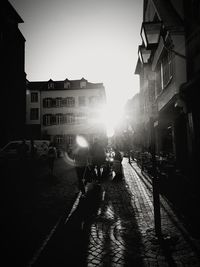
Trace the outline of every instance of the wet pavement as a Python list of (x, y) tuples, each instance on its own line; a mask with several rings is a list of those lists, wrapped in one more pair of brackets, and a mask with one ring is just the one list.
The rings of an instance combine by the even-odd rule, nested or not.
[(146, 182), (144, 184), (142, 173), (134, 161), (130, 165), (125, 157), (123, 160), (124, 174), (124, 180), (115, 182), (110, 178), (102, 182), (101, 186), (89, 184), (86, 198), (82, 198), (80, 193), (71, 213), (67, 218), (63, 218), (61, 225), (44, 243), (28, 266), (115, 266), (187, 266), (195, 267), (200, 266), (200, 258), (199, 241), (192, 238), (182, 224), (167, 201), (161, 197), (161, 216), (162, 238), (158, 239), (155, 234), (154, 227), (153, 199), (151, 190)]

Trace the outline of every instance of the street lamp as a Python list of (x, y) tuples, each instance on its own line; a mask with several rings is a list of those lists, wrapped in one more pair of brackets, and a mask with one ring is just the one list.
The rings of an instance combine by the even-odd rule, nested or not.
[(140, 34), (142, 39), (145, 46), (145, 48), (150, 49), (154, 48), (157, 44), (158, 45), (160, 38), (162, 26), (162, 23), (160, 22), (143, 22), (142, 25), (141, 29), (141, 33)]
[(166, 29), (164, 30), (163, 24), (160, 22), (143, 22), (142, 25), (140, 34), (145, 47), (148, 50), (152, 50), (156, 48), (160, 41), (161, 38), (164, 48), (168, 51), (172, 52), (176, 55), (180, 57), (185, 59), (186, 57), (186, 56), (180, 53), (169, 47), (170, 46), (166, 44), (166, 40), (169, 34), (169, 33)]

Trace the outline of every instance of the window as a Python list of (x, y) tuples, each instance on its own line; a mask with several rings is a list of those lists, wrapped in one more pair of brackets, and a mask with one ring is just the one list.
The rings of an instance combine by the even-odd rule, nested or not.
[(31, 102), (33, 103), (34, 102), (38, 102), (38, 93), (36, 92), (32, 92), (31, 95)]
[(56, 107), (61, 107), (62, 98), (60, 97), (59, 97), (55, 99), (56, 103)]
[(61, 105), (62, 107), (66, 107), (67, 105), (67, 98), (63, 98), (61, 101)]
[(159, 95), (162, 89), (161, 82), (161, 65), (159, 62), (159, 65), (157, 69), (156, 70), (156, 87), (155, 85), (156, 89), (156, 97)]
[(74, 107), (75, 105), (75, 98), (73, 97), (67, 97), (66, 100), (66, 106), (69, 107)]
[(66, 135), (66, 141), (67, 145), (72, 145), (74, 142), (74, 136), (72, 135)]
[(43, 117), (43, 125), (45, 126), (47, 126), (51, 125), (51, 121), (52, 115), (50, 114), (45, 114)]
[(57, 135), (56, 134), (55, 139), (56, 144), (63, 144), (64, 142), (64, 136), (62, 135)]
[(56, 124), (62, 124), (63, 122), (63, 116), (60, 112), (59, 114), (54, 115), (56, 116)]
[(43, 106), (44, 108), (48, 108), (52, 107), (52, 99), (50, 98), (44, 98), (43, 101)]
[(70, 88), (70, 82), (66, 81), (64, 83), (64, 88), (66, 89)]
[(73, 113), (67, 113), (66, 116), (66, 122), (67, 124), (71, 124), (75, 122), (75, 117)]
[(78, 124), (82, 124), (86, 122), (86, 114), (82, 112), (81, 112), (77, 114), (76, 117), (76, 123)]
[(80, 84), (80, 88), (86, 88), (86, 81), (81, 81)]
[(56, 115), (51, 115), (51, 125), (55, 125), (56, 123)]
[(163, 57), (161, 65), (161, 72), (162, 82), (161, 80), (162, 89), (164, 89), (168, 84), (172, 78), (172, 60), (171, 53), (167, 53), (167, 55)]
[(58, 98), (53, 98), (51, 104), (52, 107), (61, 107), (62, 102), (62, 98), (60, 97), (56, 97)]
[(86, 100), (85, 96), (80, 96), (78, 97), (79, 105), (80, 106), (85, 106), (86, 104)]
[(39, 118), (39, 109), (37, 108), (31, 108), (30, 111), (30, 120), (38, 120)]

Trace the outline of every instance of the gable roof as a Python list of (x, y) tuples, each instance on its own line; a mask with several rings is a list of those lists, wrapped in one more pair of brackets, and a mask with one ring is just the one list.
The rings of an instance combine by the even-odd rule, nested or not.
[(10, 3), (10, 2), (6, 0), (2, 0), (1, 3), (1, 17), (8, 18), (6, 17), (11, 16), (17, 24), (18, 23), (22, 23), (24, 22), (17, 12), (14, 8)]

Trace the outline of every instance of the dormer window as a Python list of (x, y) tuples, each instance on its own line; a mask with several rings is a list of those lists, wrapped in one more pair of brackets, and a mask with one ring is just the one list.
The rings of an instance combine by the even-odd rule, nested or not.
[(53, 82), (49, 82), (48, 85), (48, 89), (54, 89), (54, 83)]
[(64, 84), (64, 88), (66, 89), (70, 88), (70, 82), (69, 81), (65, 81)]
[(80, 88), (86, 88), (86, 81), (83, 77), (80, 82)]

